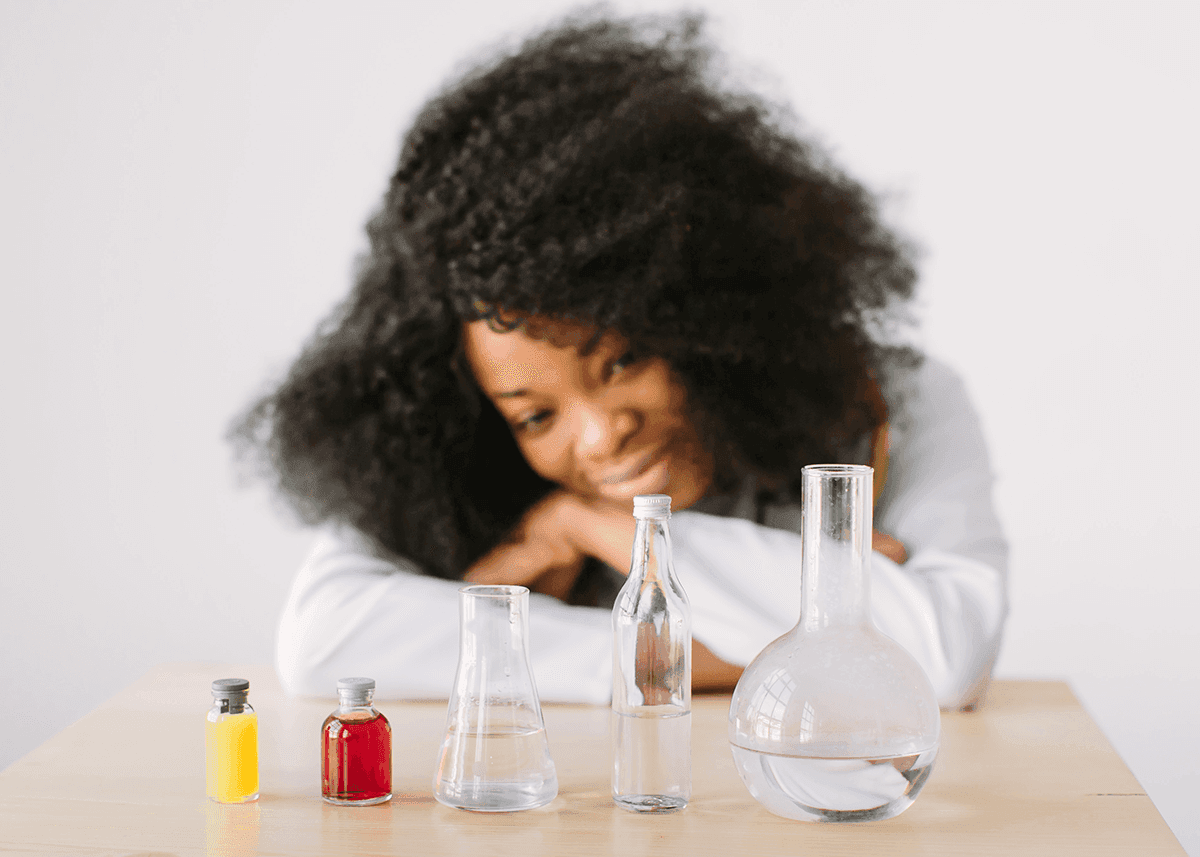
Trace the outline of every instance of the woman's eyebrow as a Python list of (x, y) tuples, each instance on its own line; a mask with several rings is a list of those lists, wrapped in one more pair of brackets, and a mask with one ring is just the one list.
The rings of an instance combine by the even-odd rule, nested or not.
[(577, 350), (581, 357), (586, 357), (591, 355), (599, 345), (604, 337), (605, 331), (597, 328), (590, 336)]
[(502, 399), (508, 399), (520, 397), (525, 397), (529, 395), (529, 390), (522, 388), (510, 391), (502, 391), (494, 392), (491, 394), (493, 398)]

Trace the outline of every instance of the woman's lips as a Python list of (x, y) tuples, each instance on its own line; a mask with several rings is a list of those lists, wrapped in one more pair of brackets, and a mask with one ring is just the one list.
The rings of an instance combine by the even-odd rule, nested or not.
[(610, 470), (608, 475), (601, 477), (598, 481), (601, 486), (615, 485), (626, 482), (636, 477), (649, 466), (653, 459), (653, 452), (646, 452), (630, 463), (618, 469)]
[(660, 493), (666, 486), (669, 474), (666, 458), (660, 458), (648, 453), (630, 465), (617, 472), (602, 478), (598, 487), (598, 492), (605, 497), (627, 499), (642, 494)]

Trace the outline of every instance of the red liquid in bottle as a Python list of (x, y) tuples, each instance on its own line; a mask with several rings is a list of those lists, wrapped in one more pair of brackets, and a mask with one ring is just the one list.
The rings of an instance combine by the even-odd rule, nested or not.
[(324, 799), (336, 803), (380, 803), (391, 797), (392, 764), (390, 724), (382, 714), (372, 709), (355, 709), (330, 715), (325, 721), (322, 731), (322, 782)]

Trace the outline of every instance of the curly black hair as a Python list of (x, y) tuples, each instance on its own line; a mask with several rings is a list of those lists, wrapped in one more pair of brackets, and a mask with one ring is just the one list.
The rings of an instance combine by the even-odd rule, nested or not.
[(916, 275), (906, 245), (881, 223), (874, 198), (783, 122), (767, 102), (717, 84), (699, 17), (614, 19), (593, 15), (568, 20), (473, 70), (428, 102), (407, 135), (382, 205), (367, 225), (369, 244), (350, 295), (315, 334), (280, 386), (241, 415), (230, 432), (236, 445), (264, 468), (307, 523), (345, 522), (434, 576), (456, 580), (552, 487), (528, 468), (505, 422), (478, 388), (462, 355), (464, 322), (540, 316), (574, 321), (624, 334), (638, 354), (665, 357), (687, 389), (692, 415), (718, 460), (716, 491), (727, 490), (748, 473), (783, 491), (794, 490), (803, 464), (844, 460), (886, 419), (879, 379), (899, 352), (879, 331), (906, 314)]

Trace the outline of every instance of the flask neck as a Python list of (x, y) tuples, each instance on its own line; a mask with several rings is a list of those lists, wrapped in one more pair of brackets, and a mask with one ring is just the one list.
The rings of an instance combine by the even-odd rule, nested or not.
[(528, 612), (529, 590), (521, 586), (492, 586), (476, 585), (460, 588), (459, 593), (461, 631), (458, 663), (448, 708), (448, 728), (475, 733), (502, 732), (506, 734), (524, 734), (544, 727), (528, 650)]
[(528, 617), (528, 588), (517, 586), (471, 586), (460, 589), (460, 658), (467, 658), (472, 663), (478, 663), (486, 656), (492, 663), (511, 662), (523, 662), (527, 657)]
[(804, 467), (802, 532), (803, 548), (801, 612), (800, 627), (807, 632), (815, 632), (837, 626), (860, 625), (869, 621), (868, 571), (871, 552), (872, 518), (872, 468), (864, 466), (836, 465)]
[(647, 580), (669, 580), (673, 575), (670, 535), (666, 517), (645, 517), (637, 520), (629, 575), (630, 579)]

